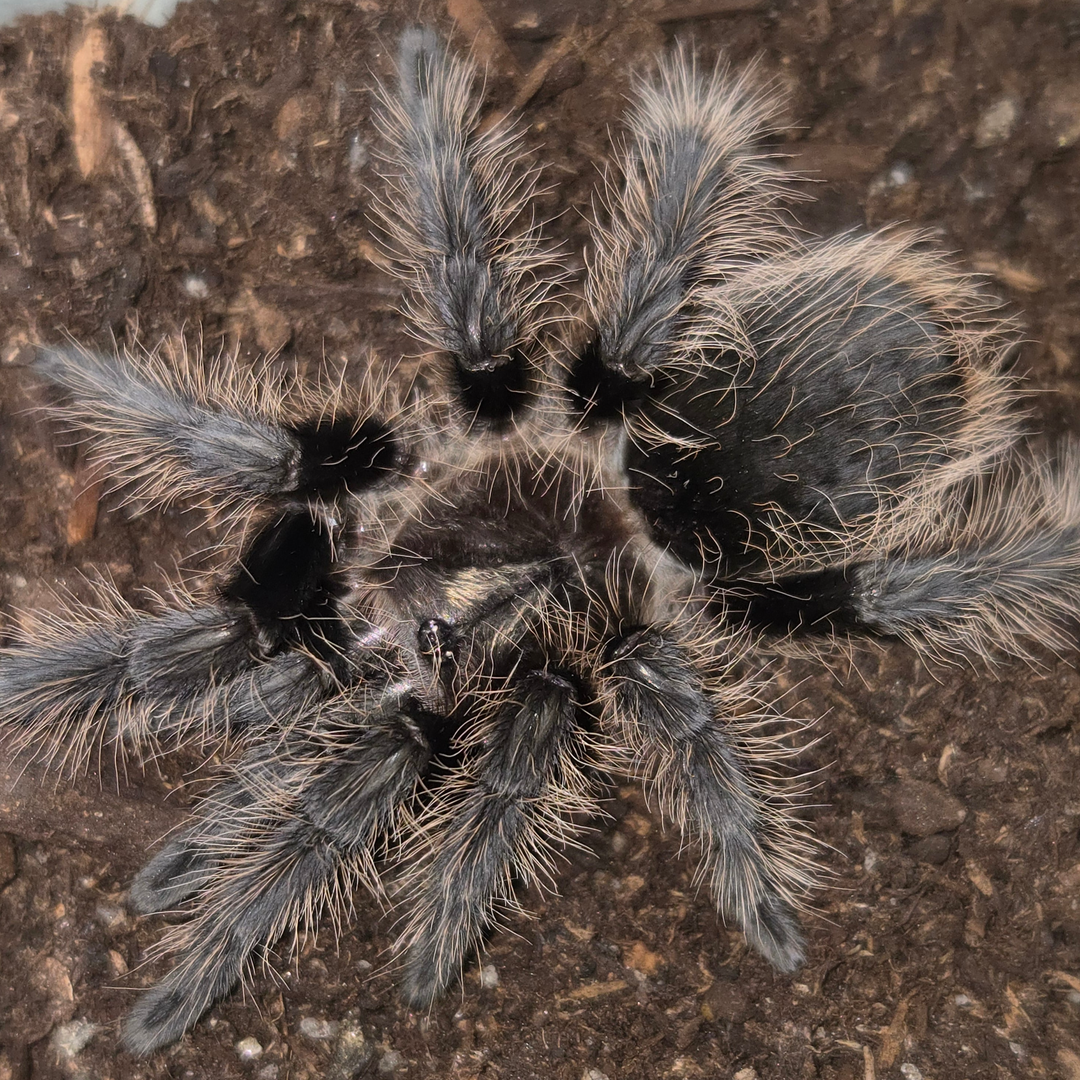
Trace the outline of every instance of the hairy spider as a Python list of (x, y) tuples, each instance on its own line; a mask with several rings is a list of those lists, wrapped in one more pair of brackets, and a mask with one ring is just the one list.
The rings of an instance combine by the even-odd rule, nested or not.
[(114, 596), (41, 624), (0, 660), (0, 721), (17, 746), (77, 768), (102, 751), (160, 753), (192, 740), (229, 747), (232, 769), (187, 827), (150, 861), (131, 886), (131, 905), (144, 914), (189, 905), (190, 917), (166, 937), (176, 966), (137, 1002), (123, 1028), (127, 1047), (144, 1055), (178, 1038), (291, 928), (341, 909), (357, 884), (380, 890), (379, 866), (397, 867), (405, 999), (423, 1008), (451, 984), (523, 884), (552, 884), (555, 854), (597, 810), (606, 774), (627, 771), (653, 786), (661, 812), (702, 848), (702, 875), (718, 908), (778, 970), (793, 971), (805, 956), (796, 913), (815, 877), (809, 838), (792, 810), (790, 722), (763, 701), (768, 660), (808, 639), (833, 648), (855, 633), (900, 637), (934, 659), (1066, 647), (1080, 606), (1080, 452), (1067, 445), (1053, 462), (1024, 446), (1017, 388), (1003, 370), (1014, 333), (976, 289), (917, 238), (890, 233), (807, 241), (786, 224), (790, 185), (757, 147), (774, 104), (748, 80), (703, 70), (679, 51), (638, 87), (627, 139), (607, 184), (578, 316), (568, 321), (555, 293), (563, 280), (528, 213), (536, 182), (509, 124), (481, 125), (472, 71), (427, 30), (409, 30), (400, 41), (400, 88), (381, 96), (389, 194), (381, 210), (412, 329), (429, 349), (420, 373), (369, 375), (359, 391), (297, 392), (183, 357), (43, 348), (37, 370), (67, 396), (63, 416), (94, 435), (101, 462), (147, 501), (202, 501), (237, 526), (236, 565), (205, 596), (181, 595), (171, 609), (147, 615)]

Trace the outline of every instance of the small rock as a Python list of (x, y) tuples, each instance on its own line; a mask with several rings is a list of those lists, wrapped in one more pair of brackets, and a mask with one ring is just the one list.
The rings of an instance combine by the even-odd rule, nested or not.
[(369, 146), (358, 131), (353, 131), (347, 141), (348, 148), (347, 157), (349, 170), (354, 173), (359, 173), (367, 164), (370, 158)]
[(609, 1076), (598, 1069), (586, 1069), (582, 1075), (582, 1080), (609, 1080)]
[(188, 273), (182, 279), (182, 287), (186, 294), (195, 300), (204, 300), (208, 299), (211, 293), (210, 285), (204, 277), (194, 273)]
[(914, 170), (911, 164), (905, 161), (898, 161), (889, 166), (887, 170), (872, 181), (869, 188), (870, 195), (878, 195), (891, 189), (896, 189), (904, 187), (912, 182), (914, 178)]
[(126, 916), (124, 910), (116, 905), (103, 903), (98, 905), (95, 910), (95, 916), (100, 924), (109, 929), (120, 929), (126, 924)]
[(1012, 134), (1020, 113), (1020, 106), (1016, 99), (1011, 97), (1002, 97), (989, 106), (980, 117), (976, 127), (974, 144), (978, 148), (985, 148), (1006, 142)]
[(390, 1050), (383, 1054), (378, 1063), (378, 1071), (385, 1075), (393, 1073), (401, 1069), (404, 1064), (404, 1058), (402, 1054), (395, 1050)]
[(336, 1022), (312, 1017), (303, 1017), (298, 1026), (300, 1034), (306, 1038), (314, 1040), (327, 1040), (332, 1038), (337, 1034), (339, 1026)]
[(334, 1051), (334, 1055), (325, 1075), (325, 1080), (352, 1080), (364, 1073), (375, 1052), (371, 1044), (367, 1042), (362, 1028), (356, 1023), (344, 1023), (341, 1027), (340, 1035)]
[(242, 1061), (249, 1062), (257, 1059), (263, 1054), (263, 1046), (253, 1037), (247, 1037), (238, 1041), (235, 1045), (235, 1050)]
[(260, 1068), (256, 1075), (256, 1080), (279, 1080), (280, 1072), (280, 1068), (278, 1064), (274, 1063), (270, 1063)]
[(83, 1050), (97, 1032), (101, 1030), (100, 1026), (85, 1019), (78, 1019), (60, 1025), (54, 1029), (50, 1039), (50, 1046), (59, 1059), (71, 1060)]
[(956, 829), (966, 819), (967, 813), (960, 801), (939, 785), (934, 783), (911, 779), (906, 779), (897, 784), (890, 794), (892, 809), (901, 832), (918, 837), (927, 837), (934, 833), (949, 832)]
[(918, 861), (932, 865), (941, 865), (947, 860), (952, 851), (953, 842), (952, 835), (945, 833), (935, 833), (917, 840), (908, 846), (907, 853)]
[(900, 1065), (899, 1070), (905, 1080), (923, 1080), (923, 1075), (919, 1069), (912, 1063), (904, 1063)]
[(602, 18), (605, 8), (599, 0), (519, 0), (515, 3), (492, 5), (490, 15), (505, 40), (544, 41), (570, 33), (575, 26), (588, 26)]
[(1067, 82), (1050, 84), (1043, 93), (1038, 109), (1043, 125), (1049, 134), (1055, 149), (1069, 149), (1080, 140), (1080, 79)]
[(313, 102), (310, 95), (298, 94), (287, 99), (277, 113), (273, 125), (274, 132), (278, 139), (287, 144), (293, 144), (305, 133), (310, 130), (310, 119), (313, 113)]
[(733, 1080), (759, 1080), (759, 1075), (753, 1067), (745, 1067), (733, 1075)]
[[(32, 973), (32, 980), (35, 986), (44, 992), (49, 999), (50, 1006), (56, 1019), (68, 1019), (71, 1014), (70, 1007), (74, 1002), (72, 986), (67, 968), (61, 961), (54, 957), (46, 957)], [(65, 1017), (64, 1010), (69, 1010)]]
[[(24, 1066), (25, 1056), (21, 1054), (19, 1055), (21, 1059), (19, 1062), (13, 1061), (6, 1051), (0, 1049), (0, 1080), (14, 1080), (17, 1074), (20, 1078), (25, 1075)], [(18, 1068), (18, 1074), (15, 1073)]]
[(493, 989), (499, 986), (499, 977), (497, 969), (494, 965), (489, 964), (482, 967), (480, 971), (480, 984), (483, 989)]
[(18, 866), (14, 838), (9, 834), (0, 832), (0, 890), (5, 887), (16, 877)]

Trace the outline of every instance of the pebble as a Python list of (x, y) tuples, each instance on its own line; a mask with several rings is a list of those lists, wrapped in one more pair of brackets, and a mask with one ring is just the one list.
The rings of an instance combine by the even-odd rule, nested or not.
[(872, 181), (869, 189), (871, 194), (878, 195), (887, 190), (901, 188), (911, 183), (914, 178), (914, 170), (911, 164), (905, 161), (899, 161), (889, 166), (887, 170)]
[(480, 984), (483, 989), (493, 989), (499, 986), (499, 975), (497, 969), (494, 965), (489, 964), (482, 967), (480, 971)]
[(733, 1075), (733, 1080), (759, 1080), (759, 1075), (753, 1067), (745, 1067)]
[(919, 1069), (913, 1064), (909, 1063), (904, 1063), (900, 1065), (899, 1070), (905, 1080), (923, 1080), (923, 1075)]
[(491, 17), (504, 37), (509, 40), (544, 41), (570, 33), (576, 25), (590, 25), (602, 18), (605, 8), (600, 0), (527, 0), (523, 2), (505, 5), (493, 5)]
[(581, 1080), (609, 1080), (609, 1078), (606, 1074), (599, 1070), (590, 1068), (583, 1072)]
[(337, 1033), (339, 1025), (333, 1021), (311, 1017), (303, 1017), (298, 1026), (300, 1034), (306, 1038), (314, 1040), (325, 1040), (333, 1038)]
[(1039, 105), (1042, 121), (1049, 134), (1055, 149), (1069, 149), (1080, 140), (1080, 79), (1070, 81), (1050, 84), (1045, 90)]
[(954, 831), (966, 819), (967, 813), (961, 802), (938, 784), (914, 779), (905, 779), (895, 786), (890, 793), (890, 802), (897, 823), (902, 832), (918, 837), (927, 837), (933, 834)]
[(209, 283), (202, 277), (193, 273), (184, 276), (182, 280), (182, 286), (185, 292), (192, 298), (198, 300), (205, 300), (209, 298), (211, 291)]
[(249, 1062), (257, 1059), (263, 1054), (263, 1046), (253, 1037), (247, 1037), (238, 1041), (235, 1045), (235, 1050), (242, 1061)]
[(110, 972), (115, 977), (120, 977), (127, 974), (129, 969), (125, 958), (116, 950), (108, 950), (107, 955)]
[(374, 1049), (367, 1041), (361, 1027), (355, 1023), (346, 1022), (342, 1024), (339, 1038), (334, 1051), (334, 1055), (325, 1075), (325, 1080), (350, 1080), (363, 1074), (374, 1055)]
[(1020, 106), (1015, 98), (1007, 96), (999, 99), (990, 105), (980, 117), (976, 127), (974, 144), (978, 148), (984, 148), (1005, 143), (1010, 138), (1020, 114)]
[(62, 1024), (55, 1028), (50, 1039), (50, 1046), (59, 1058), (70, 1060), (82, 1051), (100, 1029), (100, 1026), (85, 1019), (79, 1019)]
[(378, 1071), (383, 1074), (391, 1074), (401, 1069), (404, 1064), (404, 1058), (402, 1054), (395, 1050), (390, 1050), (383, 1054), (378, 1063)]
[(100, 924), (109, 929), (117, 929), (123, 927), (126, 922), (126, 915), (123, 909), (115, 905), (103, 903), (98, 905), (95, 910), (95, 916)]
[(370, 158), (370, 152), (368, 144), (358, 131), (353, 131), (348, 139), (348, 145), (347, 158), (349, 170), (353, 173), (359, 173), (367, 164)]
[(32, 975), (34, 983), (47, 994), (50, 1000), (50, 1007), (59, 1012), (74, 1002), (72, 986), (69, 974), (63, 963), (54, 957), (46, 957), (34, 970)]
[(920, 839), (910, 845), (907, 849), (908, 854), (920, 862), (932, 865), (941, 865), (947, 860), (952, 850), (952, 837), (946, 833), (935, 833)]

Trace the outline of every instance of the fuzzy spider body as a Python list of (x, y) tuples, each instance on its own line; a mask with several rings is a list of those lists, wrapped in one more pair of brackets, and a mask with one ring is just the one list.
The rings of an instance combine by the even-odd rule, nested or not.
[(432, 348), (428, 370), (410, 386), (391, 372), (356, 394), (290, 397), (235, 372), (156, 358), (43, 348), (38, 372), (69, 396), (63, 415), (94, 435), (104, 465), (149, 501), (206, 501), (244, 528), (235, 566), (210, 592), (147, 615), (112, 597), (31, 630), (0, 661), (0, 723), (17, 745), (77, 768), (105, 747), (155, 752), (192, 740), (231, 747), (230, 774), (132, 883), (131, 905), (144, 914), (188, 905), (192, 916), (165, 939), (177, 963), (133, 1008), (123, 1031), (128, 1048), (146, 1054), (178, 1038), (288, 930), (343, 911), (356, 885), (380, 890), (379, 864), (397, 865), (405, 998), (422, 1007), (443, 993), (524, 884), (551, 884), (556, 853), (597, 809), (606, 773), (631, 772), (652, 786), (661, 813), (701, 847), (701, 873), (719, 910), (782, 972), (804, 959), (796, 911), (814, 876), (806, 834), (789, 807), (798, 786), (786, 778), (791, 722), (762, 702), (761, 681), (769, 659), (811, 634), (825, 647), (852, 631), (900, 636), (933, 657), (1067, 647), (1080, 605), (1080, 453), (1066, 446), (1055, 464), (1022, 447), (1015, 388), (1001, 370), (1011, 334), (970, 285), (912, 240), (885, 235), (805, 242), (782, 222), (783, 181), (754, 149), (770, 107), (745, 81), (703, 74), (680, 53), (640, 90), (589, 267), (579, 331), (563, 342), (547, 251), (525, 217), (534, 185), (506, 125), (480, 126), (470, 70), (424, 30), (402, 38), (399, 93), (383, 97), (389, 195), (383, 216), (413, 331)]

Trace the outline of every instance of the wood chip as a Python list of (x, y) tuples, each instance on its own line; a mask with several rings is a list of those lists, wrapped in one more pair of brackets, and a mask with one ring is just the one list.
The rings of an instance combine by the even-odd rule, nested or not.
[(591, 1000), (606, 996), (627, 989), (628, 983), (624, 980), (617, 979), (604, 982), (596, 982), (583, 985), (556, 999), (558, 1003)]
[(986, 873), (978, 864), (973, 861), (968, 861), (966, 865), (967, 876), (972, 883), (984, 896), (989, 897), (994, 894), (994, 890), (993, 885), (989, 877)]
[(910, 1003), (915, 994), (910, 994), (899, 1003), (893, 1018), (888, 1027), (882, 1031), (882, 1041), (878, 1054), (878, 1062), (883, 1069), (887, 1069), (891, 1067), (898, 1056), (907, 1034), (906, 1019)]
[(781, 148), (790, 166), (796, 173), (818, 180), (853, 180), (864, 179), (877, 173), (885, 160), (887, 148), (876, 145), (849, 143), (844, 144), (807, 139)]
[(1066, 1080), (1080, 1080), (1080, 1055), (1069, 1049), (1062, 1048), (1057, 1051), (1057, 1058), (1063, 1067), (1065, 1074)]
[(143, 155), (136, 142), (122, 123), (113, 121), (113, 140), (127, 167), (132, 180), (138, 202), (141, 223), (148, 232), (155, 232), (157, 228), (157, 217), (151, 172)]
[(80, 459), (76, 473), (75, 482), (77, 493), (68, 512), (65, 533), (68, 546), (73, 546), (91, 539), (94, 534), (98, 517), (100, 499), (104, 489), (104, 478), (100, 476), (100, 471), (87, 466), (85, 459)]
[(1035, 293), (1045, 288), (1045, 282), (1037, 276), (993, 255), (982, 254), (972, 258), (973, 268), (978, 272), (993, 277), (1015, 291), (1023, 293)]
[(1063, 983), (1078, 993), (1080, 993), (1080, 978), (1064, 971), (1058, 970), (1054, 970), (1048, 973), (1053, 978)]
[(647, 976), (653, 976), (664, 963), (663, 956), (651, 950), (642, 942), (637, 941), (625, 952), (624, 961), (626, 966)]
[[(583, 44), (575, 39), (576, 24), (567, 33), (547, 47), (525, 77), (514, 96), (511, 107), (511, 111), (521, 110), (541, 88), (552, 68), (565, 57)], [(586, 35), (584, 43), (586, 46), (591, 39), (590, 35)]]
[(107, 42), (103, 28), (91, 22), (73, 49), (69, 70), (70, 84), (69, 99), (72, 127), (72, 140), (80, 173), (86, 179), (107, 161), (113, 146), (113, 121), (99, 101), (97, 85), (93, 77), (94, 66), (105, 62)]
[(109, 165), (116, 151), (130, 176), (138, 203), (140, 222), (147, 231), (156, 232), (157, 220), (151, 172), (137, 144), (125, 127), (114, 118), (99, 98), (99, 87), (93, 76), (94, 66), (106, 63), (107, 41), (103, 28), (90, 22), (72, 53), (69, 72), (70, 83), (69, 98), (72, 129), (72, 141), (80, 173), (85, 179)]
[(517, 79), (521, 78), (521, 70), (515, 58), (491, 20), (480, 0), (447, 0), (447, 12), (471, 45), (474, 56), (483, 65), (495, 67), (512, 75)]
[(663, 9), (654, 16), (656, 22), (662, 23), (730, 15), (760, 11), (766, 6), (765, 0), (690, 0), (690, 2), (673, 5)]

